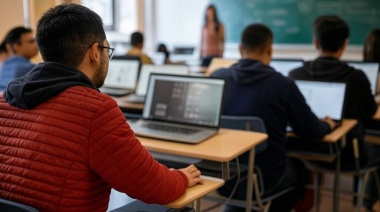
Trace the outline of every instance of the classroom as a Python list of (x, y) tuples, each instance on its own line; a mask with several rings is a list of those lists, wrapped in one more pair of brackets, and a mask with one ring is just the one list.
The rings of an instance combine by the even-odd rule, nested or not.
[(114, 0), (1, 0), (0, 9), (3, 19), (0, 32), (0, 211), (90, 211), (226, 211), (335, 211), (380, 211), (380, 3), (376, 0), (327, 1), (323, 0)]

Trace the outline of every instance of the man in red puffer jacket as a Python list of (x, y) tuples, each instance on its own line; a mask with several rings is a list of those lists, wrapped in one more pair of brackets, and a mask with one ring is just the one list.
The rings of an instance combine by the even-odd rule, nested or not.
[(39, 64), (26, 75), (9, 83), (3, 95), (0, 94), (0, 198), (16, 201), (36, 208), (41, 211), (107, 211), (111, 187), (131, 197), (149, 203), (163, 204), (171, 202), (181, 196), (186, 189), (202, 181), (199, 170), (193, 165), (180, 170), (171, 170), (155, 161), (152, 157), (136, 138), (115, 101), (110, 97), (99, 92), (98, 88), (102, 86), (107, 74), (108, 64), (113, 52), (106, 38), (101, 19), (97, 14), (85, 7), (74, 4), (64, 4), (48, 10), (38, 22), (36, 40), (45, 63)]

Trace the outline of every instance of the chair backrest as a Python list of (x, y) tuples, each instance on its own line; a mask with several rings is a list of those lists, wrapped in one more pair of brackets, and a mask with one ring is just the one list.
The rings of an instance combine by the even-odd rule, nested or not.
[(0, 199), (0, 211), (13, 212), (38, 212), (38, 210), (32, 207), (19, 203), (8, 200), (2, 199)]
[[(252, 131), (257, 132), (266, 133), (266, 130), (265, 125), (262, 119), (258, 117), (254, 116), (234, 116), (222, 115), (221, 118), (221, 125), (219, 125), (223, 128), (242, 130)], [(255, 151), (256, 153), (260, 153), (266, 149), (268, 145), (267, 141), (265, 141), (260, 144), (256, 146)]]

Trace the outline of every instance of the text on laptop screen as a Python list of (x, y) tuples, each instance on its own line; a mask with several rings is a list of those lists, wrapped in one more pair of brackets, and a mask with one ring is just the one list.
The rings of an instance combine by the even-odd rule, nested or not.
[(223, 95), (224, 81), (219, 79), (215, 79), (194, 77), (184, 77), (164, 75), (151, 75), (150, 82), (143, 113), (144, 118), (150, 118), (160, 120), (165, 120), (183, 123), (192, 124), (215, 127), (219, 126), (219, 120)]
[(374, 95), (376, 94), (376, 90), (377, 84), (379, 67), (379, 63), (363, 62), (349, 62), (348, 65), (363, 71), (367, 77), (370, 83), (372, 94)]
[(275, 69), (275, 71), (279, 72), (280, 73), (284, 76), (289, 76), (289, 72), (295, 69), (303, 66), (303, 61), (301, 60), (288, 60), (282, 59), (284, 60), (278, 59), (274, 59), (270, 62), (270, 66)]
[(327, 82), (305, 81), (299, 80), (294, 81), (305, 98), (307, 103), (310, 107), (313, 112), (318, 118), (322, 119), (327, 116), (328, 116), (334, 120), (341, 120), (342, 118), (344, 106), (346, 86), (346, 83)]
[(149, 77), (151, 73), (169, 74), (178, 75), (187, 75), (189, 72), (188, 67), (184, 65), (162, 65), (162, 66), (147, 64), (143, 64), (140, 73), (137, 87), (136, 92), (137, 95), (146, 95), (146, 92), (148, 87)]
[(104, 83), (104, 87), (121, 88), (134, 89), (136, 86), (138, 74), (139, 70), (140, 62), (139, 60), (110, 60), (109, 64), (108, 73)]

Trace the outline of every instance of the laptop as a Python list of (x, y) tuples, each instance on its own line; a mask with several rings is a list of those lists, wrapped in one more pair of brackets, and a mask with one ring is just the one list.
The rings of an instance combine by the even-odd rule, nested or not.
[(369, 62), (351, 61), (345, 61), (347, 62), (349, 66), (351, 66), (355, 68), (363, 71), (367, 77), (370, 83), (371, 90), (373, 95), (376, 95), (377, 86), (378, 78), (379, 67), (379, 63), (373, 62)]
[(288, 77), (290, 72), (295, 69), (303, 66), (304, 65), (304, 61), (301, 59), (272, 59), (269, 65), (284, 76)]
[(218, 132), (220, 125), (220, 116), (222, 107), (224, 87), (225, 81), (220, 79), (190, 76), (171, 75), (151, 74), (143, 112), (142, 119), (129, 123), (136, 135), (166, 140), (195, 144), (200, 142), (214, 135)]
[[(336, 122), (338, 127), (340, 125), (343, 118), (344, 110), (345, 107), (346, 83), (336, 82), (307, 81), (300, 80), (296, 80), (295, 82), (305, 99), (312, 111), (320, 120), (328, 116)], [(288, 126), (288, 131), (292, 131), (291, 127)]]
[(112, 96), (122, 96), (127, 95), (134, 92), (136, 87), (140, 68), (140, 61), (138, 58), (134, 59), (123, 59), (113, 59), (109, 61), (108, 73), (103, 86), (100, 90), (102, 92), (108, 94)]
[(185, 65), (159, 65), (147, 64), (143, 64), (141, 68), (135, 93), (131, 94), (128, 98), (128, 102), (139, 103), (144, 103), (145, 101), (145, 97), (147, 90), (148, 86), (149, 76), (153, 73), (165, 74), (180, 75), (187, 75), (189, 74), (189, 70), (187, 66)]

